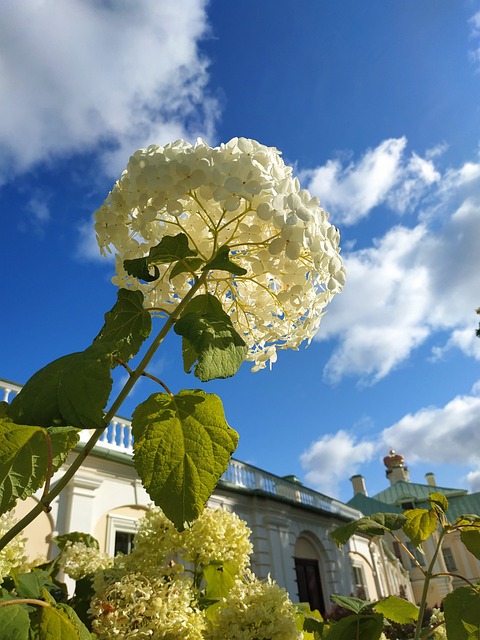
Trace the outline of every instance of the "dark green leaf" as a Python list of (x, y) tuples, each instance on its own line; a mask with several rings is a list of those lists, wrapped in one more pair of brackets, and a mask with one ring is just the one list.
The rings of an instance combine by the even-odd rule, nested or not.
[(404, 511), (404, 514), (407, 519), (402, 528), (405, 533), (416, 547), (420, 546), (422, 542), (426, 540), (436, 529), (438, 523), (436, 514), (434, 510), (418, 509)]
[(158, 279), (160, 274), (159, 270), (155, 265), (149, 266), (148, 260), (147, 256), (142, 258), (130, 259), (124, 260), (123, 264), (125, 269), (128, 274), (140, 280), (147, 282), (152, 282)]
[(18, 596), (24, 598), (29, 598), (40, 599), (42, 587), (49, 583), (50, 583), (50, 577), (46, 571), (39, 570), (35, 570), (27, 573), (18, 573), (14, 571), (12, 572), (12, 576)]
[(461, 530), (460, 536), (461, 540), (469, 552), (473, 554), (476, 558), (480, 560), (480, 530), (476, 529)]
[(412, 603), (405, 600), (405, 599), (391, 595), (375, 603), (375, 610), (390, 621), (402, 624), (410, 624), (417, 621), (419, 613), (419, 608)]
[(247, 270), (241, 267), (229, 259), (230, 250), (228, 246), (222, 246), (212, 260), (203, 267), (202, 271), (217, 270), (226, 271), (238, 276), (246, 275)]
[(405, 515), (394, 513), (377, 513), (367, 517), (360, 518), (360, 519), (337, 528), (330, 535), (340, 548), (343, 545), (356, 533), (361, 533), (369, 535), (382, 535), (387, 531), (393, 531), (401, 528), (406, 521)]
[(106, 352), (113, 353), (125, 362), (129, 361), (133, 356), (137, 354), (142, 344), (150, 334), (152, 326), (150, 313), (144, 309), (143, 304), (144, 297), (142, 292), (123, 289), (119, 289), (117, 296), (117, 301), (112, 309), (105, 314), (105, 323), (95, 340), (94, 345), (103, 347)]
[(99, 544), (97, 540), (92, 535), (81, 532), (72, 532), (56, 536), (53, 540), (61, 550), (64, 550), (68, 542), (73, 542), (71, 543), (79, 542), (83, 543), (86, 547), (93, 548), (99, 550)]
[(174, 396), (160, 393), (151, 396), (134, 411), (132, 422), (132, 431), (134, 439), (134, 458), (135, 466), (149, 495), (179, 529), (183, 529), (185, 522), (191, 522), (199, 515), (221, 476), (227, 468), (230, 458), (238, 443), (238, 435), (226, 422), (221, 401), (217, 396), (199, 390), (191, 391), (185, 390)]
[(183, 315), (174, 325), (175, 332), (183, 337), (183, 354), (185, 371), (189, 372), (194, 361), (199, 360), (194, 370), (196, 377), (205, 382), (217, 378), (224, 378), (232, 376), (236, 373), (247, 355), (247, 345), (235, 330), (229, 316), (224, 311), (219, 301), (209, 293), (196, 297), (186, 306)]
[(0, 608), (0, 639), (7, 640), (28, 640), (29, 636), (30, 621), (27, 609), (20, 605), (9, 605)]
[(112, 381), (110, 376), (111, 356), (93, 345), (84, 351), (65, 356), (51, 363), (32, 376), (9, 406), (7, 414), (16, 423), (44, 427), (70, 425), (79, 428), (105, 428), (103, 411), (111, 391)]
[(332, 602), (340, 606), (357, 614), (361, 613), (361, 612), (372, 608), (372, 602), (368, 602), (364, 600), (354, 597), (349, 597), (338, 595), (332, 594), (330, 598)]
[(456, 640), (471, 640), (474, 638), (480, 638), (480, 593), (475, 589), (471, 587), (460, 587), (447, 595), (443, 601), (447, 635), (449, 639)]
[(207, 599), (218, 600), (227, 596), (234, 585), (237, 571), (235, 566), (228, 562), (222, 563), (211, 563), (204, 567), (203, 572), (206, 584), (205, 595)]
[(148, 260), (149, 264), (171, 263), (198, 255), (196, 251), (189, 248), (187, 236), (183, 233), (180, 233), (175, 236), (165, 236), (158, 245), (150, 249)]
[(179, 275), (186, 272), (193, 273), (201, 266), (203, 262), (203, 258), (186, 258), (186, 259), (178, 261), (172, 268), (169, 278), (170, 280)]
[(152, 247), (146, 257), (129, 260), (124, 260), (124, 267), (128, 274), (146, 282), (151, 282), (157, 279), (160, 274), (159, 269), (154, 265), (169, 263), (177, 263), (173, 268), (169, 278), (184, 272), (197, 269), (204, 260), (196, 258), (197, 252), (189, 248), (188, 243), (188, 239), (185, 234), (181, 233), (174, 236), (165, 236), (158, 245)]
[(337, 621), (325, 636), (325, 640), (379, 640), (383, 629), (383, 616), (379, 614), (349, 616)]
[(69, 451), (78, 442), (78, 433), (72, 428), (64, 429), (65, 434), (59, 434), (56, 428), (46, 430), (41, 427), (15, 424), (7, 418), (0, 418), (0, 441), (2, 445), (0, 452), (0, 514), (12, 509), (18, 499), (22, 500), (31, 495), (42, 486), (45, 480), (48, 466), (48, 456), (47, 433), (50, 433), (53, 459), (53, 471), (57, 470), (61, 465)]

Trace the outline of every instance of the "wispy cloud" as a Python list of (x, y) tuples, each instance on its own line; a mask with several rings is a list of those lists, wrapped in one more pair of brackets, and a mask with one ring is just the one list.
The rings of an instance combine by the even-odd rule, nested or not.
[(440, 358), (447, 349), (458, 348), (468, 355), (480, 359), (480, 347), (474, 339), (475, 316), (474, 311), (479, 302), (480, 274), (478, 267), (478, 247), (480, 243), (480, 163), (469, 162), (458, 168), (450, 168), (442, 174), (435, 167), (431, 158), (424, 160), (413, 153), (401, 173), (403, 178), (395, 182), (395, 188), (384, 194), (385, 201), (395, 199), (397, 204), (411, 198), (416, 188), (411, 185), (411, 174), (415, 173), (424, 185), (430, 184), (428, 200), (413, 210), (413, 226), (396, 225), (366, 248), (345, 252), (344, 257), (347, 273), (347, 283), (343, 294), (335, 299), (323, 321), (317, 340), (336, 339), (337, 345), (325, 369), (325, 377), (331, 382), (337, 382), (344, 376), (351, 375), (359, 377), (362, 383), (377, 382), (406, 360), (413, 350), (438, 331), (448, 331), (451, 335), (434, 347), (433, 355)]
[(480, 490), (480, 432), (478, 428), (480, 421), (480, 406), (479, 383), (477, 383), (469, 394), (457, 396), (443, 406), (423, 408), (415, 413), (409, 413), (394, 424), (385, 429), (373, 440), (366, 439), (359, 442), (351, 432), (341, 430), (334, 434), (324, 435), (310, 446), (301, 456), (301, 462), (306, 471), (305, 478), (308, 484), (323, 492), (328, 492), (332, 495), (338, 495), (340, 482), (355, 473), (375, 456), (392, 448), (401, 452), (409, 463), (421, 462), (435, 464), (447, 463), (470, 467), (471, 471), (466, 475), (466, 480), (472, 490)]
[(348, 473), (355, 474), (362, 463), (368, 462), (372, 457), (376, 449), (376, 445), (368, 441), (357, 442), (355, 438), (345, 431), (341, 430), (334, 434), (327, 434), (311, 445), (301, 456), (301, 464), (306, 470), (305, 480), (308, 485), (316, 488), (323, 493), (334, 496), (338, 496), (338, 486)]
[(402, 137), (384, 140), (376, 148), (367, 150), (358, 161), (354, 161), (344, 164), (339, 159), (329, 160), (325, 165), (303, 173), (308, 178), (308, 187), (313, 193), (319, 194), (323, 207), (335, 213), (335, 220), (337, 224), (351, 225), (368, 216), (373, 209), (383, 204), (396, 211), (403, 213), (410, 207), (417, 204), (430, 185), (439, 180), (440, 174), (436, 171), (431, 157), (422, 158), (416, 153), (406, 156), (407, 139)]
[(36, 2), (20, 3), (8, 0), (0, 7), (0, 90), (3, 98), (0, 104), (0, 173), (3, 177), (27, 170), (36, 163), (69, 154), (101, 147), (108, 150), (104, 166), (115, 174), (133, 149), (152, 142), (160, 143), (179, 136), (211, 135), (216, 114), (215, 100), (208, 96), (207, 61), (199, 54), (198, 43), (208, 32), (205, 8), (206, 0), (178, 0), (174, 2), (147, 1), (135, 3), (119, 3), (67, 0), (60, 3)]

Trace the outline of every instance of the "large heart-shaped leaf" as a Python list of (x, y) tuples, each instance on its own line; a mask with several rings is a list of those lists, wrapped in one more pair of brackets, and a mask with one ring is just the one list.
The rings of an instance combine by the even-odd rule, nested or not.
[(221, 401), (217, 396), (198, 390), (185, 390), (174, 396), (162, 393), (152, 395), (134, 411), (132, 422), (132, 431), (134, 439), (134, 458), (135, 466), (150, 497), (174, 523), (178, 529), (183, 529), (185, 523), (193, 521), (201, 512), (205, 504), (228, 465), (231, 456), (237, 445), (238, 435), (226, 422)]

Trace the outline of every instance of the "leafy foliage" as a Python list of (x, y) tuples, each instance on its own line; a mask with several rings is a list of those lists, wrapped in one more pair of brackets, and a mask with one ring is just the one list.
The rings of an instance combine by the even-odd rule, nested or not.
[(152, 325), (150, 313), (144, 309), (143, 304), (144, 297), (141, 291), (133, 291), (125, 289), (120, 289), (117, 294), (117, 301), (113, 308), (105, 314), (105, 323), (94, 341), (94, 345), (102, 347), (106, 353), (111, 353), (117, 356), (122, 360), (126, 362), (137, 354), (142, 344), (150, 336)]
[(65, 460), (69, 452), (78, 442), (78, 430), (70, 427), (45, 429), (41, 427), (15, 424), (7, 418), (0, 418), (0, 440), (2, 444), (0, 451), (0, 513), (4, 513), (12, 509), (18, 499), (24, 499), (32, 494), (43, 485), (46, 477), (51, 450), (52, 457), (52, 471), (55, 472)]
[(89, 429), (105, 427), (103, 411), (111, 391), (112, 381), (110, 374), (111, 362), (111, 354), (105, 352), (100, 348), (93, 346), (82, 352), (74, 353), (58, 359), (43, 368), (31, 377), (6, 410), (8, 415), (17, 424), (46, 427), (55, 426), (70, 426)]
[(445, 621), (446, 621), (447, 636), (454, 640), (472, 640), (480, 637), (480, 594), (478, 590), (472, 587), (461, 587), (456, 589), (445, 597), (444, 602)]
[(404, 514), (407, 519), (402, 528), (404, 532), (410, 539), (414, 545), (418, 547), (424, 541), (436, 530), (438, 522), (435, 510), (417, 509), (404, 511)]
[(196, 377), (205, 382), (217, 378), (224, 378), (232, 376), (236, 373), (247, 355), (248, 350), (245, 343), (235, 330), (231, 321), (216, 298), (208, 293), (193, 298), (186, 307), (181, 317), (175, 324), (175, 332), (183, 337), (183, 354), (185, 371), (189, 372), (194, 362), (198, 360), (194, 370)]
[(160, 273), (157, 264), (173, 263), (173, 267), (170, 277), (172, 278), (177, 275), (186, 271), (192, 271), (199, 267), (203, 260), (196, 258), (197, 252), (189, 248), (187, 235), (180, 233), (175, 236), (167, 236), (163, 237), (160, 243), (150, 249), (148, 256), (142, 258), (130, 259), (124, 260), (124, 267), (128, 274), (146, 282), (152, 282), (159, 278)]
[(135, 466), (150, 497), (174, 523), (178, 529), (183, 529), (184, 522), (190, 522), (198, 516), (226, 468), (238, 441), (238, 435), (226, 422), (221, 401), (217, 396), (198, 390), (185, 390), (174, 396), (160, 393), (151, 396), (134, 411), (132, 422), (132, 431), (134, 438), (134, 458)]
[(376, 513), (339, 527), (330, 534), (339, 547), (343, 546), (355, 533), (362, 533), (368, 535), (383, 535), (388, 531), (393, 531), (401, 528), (406, 523), (406, 518), (404, 515), (395, 513)]

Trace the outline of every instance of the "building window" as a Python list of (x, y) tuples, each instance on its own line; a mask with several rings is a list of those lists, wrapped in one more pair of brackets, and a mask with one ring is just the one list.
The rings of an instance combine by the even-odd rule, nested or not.
[(116, 530), (115, 533), (114, 551), (114, 555), (121, 553), (125, 555), (130, 553), (132, 550), (134, 545), (133, 544), (135, 533), (124, 531)]
[(368, 595), (366, 583), (364, 570), (362, 566), (352, 565), (355, 590), (355, 596), (364, 599), (368, 599)]
[(457, 567), (456, 565), (454, 556), (451, 548), (447, 547), (446, 547), (442, 549), (442, 551), (446, 567), (449, 572), (453, 572), (457, 571)]
[(309, 602), (311, 610), (317, 610), (321, 613), (325, 613), (325, 607), (319, 569), (318, 561), (314, 559), (295, 558), (295, 567), (298, 589), (299, 602)]
[(107, 519), (107, 531), (106, 550), (109, 555), (114, 556), (119, 552), (124, 553), (129, 553), (133, 547), (133, 540), (137, 530), (137, 521), (136, 519), (108, 514)]

